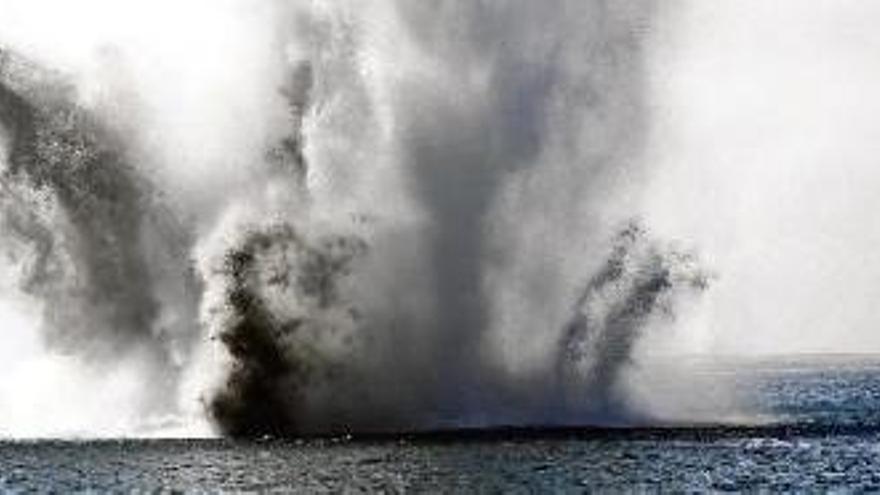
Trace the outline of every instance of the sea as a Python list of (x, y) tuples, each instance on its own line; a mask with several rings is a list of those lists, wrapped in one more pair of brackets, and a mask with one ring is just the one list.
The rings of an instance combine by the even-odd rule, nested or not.
[(0, 442), (0, 492), (11, 493), (426, 493), (811, 492), (859, 493), (880, 491), (880, 358), (868, 356), (801, 356), (732, 363), (720, 362), (702, 366), (700, 373), (734, 373), (741, 390), (765, 420), (750, 422), (609, 427), (508, 427), (438, 431), (430, 433), (248, 441), (216, 439), (188, 440), (21, 440)]

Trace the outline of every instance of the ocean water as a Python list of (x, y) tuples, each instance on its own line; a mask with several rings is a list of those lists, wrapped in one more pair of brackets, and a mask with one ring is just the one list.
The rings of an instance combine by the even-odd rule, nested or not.
[(686, 426), (618, 429), (507, 429), (437, 433), (432, 435), (247, 442), (216, 440), (27, 441), (0, 443), (0, 491), (7, 492), (342, 492), (466, 492), (513, 493), (642, 490), (684, 491), (824, 491), (861, 492), (880, 491), (880, 362), (873, 358), (814, 357), (764, 360), (748, 364), (715, 364), (741, 377), (741, 392), (773, 422), (738, 426)]

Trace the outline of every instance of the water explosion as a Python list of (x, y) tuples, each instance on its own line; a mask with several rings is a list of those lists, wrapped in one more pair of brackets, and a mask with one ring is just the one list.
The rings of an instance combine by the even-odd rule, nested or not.
[[(14, 47), (0, 51), (0, 120), (4, 137), (0, 179), (0, 245), (19, 292), (42, 308), (37, 328), (47, 353), (74, 356), (82, 365), (112, 371), (137, 363), (142, 416), (179, 413), (192, 400), (222, 434), (238, 436), (401, 430), (506, 424), (574, 424), (623, 422), (649, 413), (630, 409), (618, 382), (644, 332), (675, 313), (678, 302), (707, 288), (708, 277), (691, 254), (653, 238), (631, 212), (626, 198), (638, 193), (647, 111), (644, 100), (643, 38), (650, 27), (652, 7), (646, 1), (620, 7), (603, 1), (556, 1), (554, 7), (523, 2), (384, 3), (380, 5), (279, 3), (267, 16), (243, 21), (273, 28), (271, 41), (229, 59), (223, 70), (235, 73), (245, 58), (259, 59), (258, 88), (236, 85), (204, 107), (179, 108), (151, 97), (177, 83), (138, 77), (137, 53), (118, 46), (111, 73), (133, 73), (95, 96), (81, 73), (60, 70)], [(261, 126), (213, 133), (217, 113), (242, 111)], [(239, 171), (231, 180), (217, 179), (219, 159), (229, 159)], [(192, 81), (200, 91), (210, 92), (217, 80)], [(167, 163), (181, 156), (198, 163), (188, 168)], [(198, 118), (175, 124), (175, 115), (189, 112)]]

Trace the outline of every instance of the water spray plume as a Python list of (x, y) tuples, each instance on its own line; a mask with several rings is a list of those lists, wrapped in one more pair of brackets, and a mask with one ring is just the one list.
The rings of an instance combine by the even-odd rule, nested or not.
[[(37, 325), (45, 356), (73, 356), (84, 369), (132, 370), (143, 391), (133, 407), (143, 425), (163, 415), (206, 418), (220, 434), (248, 437), (518, 424), (582, 424), (650, 420), (650, 411), (632, 411), (622, 379), (644, 335), (710, 285), (697, 257), (653, 236), (635, 206), (649, 168), (643, 157), (648, 117), (644, 55), (655, 8), (650, 2), (557, 1), (553, 5), (524, 2), (378, 2), (279, 2), (246, 16), (232, 16), (245, 2), (206, 7), (216, 14), (167, 36), (204, 34), (199, 44), (182, 44), (178, 57), (139, 41), (139, 33), (159, 26), (139, 26), (131, 36), (84, 42), (79, 55), (61, 63), (17, 35), (0, 36), (0, 121), (4, 135), (0, 203), (3, 262), (19, 270), (15, 291), (43, 309)], [(235, 26), (216, 48), (208, 27)], [(179, 78), (158, 78), (155, 73), (180, 67)], [(216, 65), (216, 50), (234, 45)], [(99, 66), (82, 62), (103, 52)]]

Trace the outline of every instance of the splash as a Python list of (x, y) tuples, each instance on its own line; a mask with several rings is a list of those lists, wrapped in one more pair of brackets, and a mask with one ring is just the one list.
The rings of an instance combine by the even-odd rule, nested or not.
[[(219, 16), (242, 29), (241, 48), (220, 66), (206, 64), (207, 55), (181, 47), (181, 63), (206, 68), (179, 81), (158, 79), (143, 68), (151, 47), (113, 39), (112, 69), (53, 71), (14, 50), (4, 50), (0, 67), (0, 119), (6, 140), (0, 209), (4, 247), (19, 275), (18, 290), (42, 305), (38, 328), (48, 353), (75, 356), (85, 367), (136, 368), (145, 391), (135, 408), (146, 419), (193, 410), (228, 436), (280, 436), (360, 430), (379, 431), (502, 424), (587, 423), (634, 417), (619, 382), (643, 334), (709, 283), (694, 257), (653, 239), (633, 215), (644, 172), (641, 153), (647, 130), (643, 59), (654, 8), (648, 1), (625, 6), (561, 0), (554, 6), (517, 2), (376, 3), (274, 3), (267, 11), (243, 18)], [(175, 98), (188, 85), (199, 90), (183, 101)], [(110, 90), (94, 90), (112, 72)]]
[(148, 410), (172, 406), (161, 399), (174, 385), (189, 347), (196, 337), (194, 317), (198, 299), (196, 283), (185, 261), (186, 233), (173, 216), (154, 200), (149, 182), (131, 166), (122, 138), (93, 114), (72, 103), (71, 88), (58, 76), (5, 52), (0, 55), (0, 98), (3, 104), (4, 126), (9, 135), (8, 165), (0, 176), (3, 193), (2, 224), (6, 254), (21, 267), (21, 290), (43, 302), (42, 338), (49, 349), (62, 354), (74, 354), (92, 363), (111, 364), (125, 357), (147, 362), (152, 386), (141, 406)]
[(590, 280), (577, 303), (574, 316), (567, 326), (560, 342), (559, 366), (560, 382), (575, 400), (584, 402), (582, 406), (599, 415), (618, 414), (627, 410), (616, 386), (622, 370), (634, 355), (634, 347), (651, 319), (675, 317), (675, 302), (685, 293), (700, 293), (708, 288), (710, 274), (701, 268), (693, 254), (660, 245), (647, 238), (644, 228), (637, 223), (630, 223), (617, 235), (612, 252), (605, 264)]
[(356, 322), (355, 309), (344, 305), (338, 293), (338, 279), (349, 274), (351, 259), (365, 249), (359, 240), (339, 237), (319, 240), (316, 245), (310, 245), (287, 224), (267, 230), (248, 234), (241, 245), (226, 254), (222, 275), (228, 282), (224, 306), (229, 312), (228, 321), (222, 324), (219, 337), (234, 361), (223, 388), (211, 399), (210, 412), (226, 432), (233, 435), (262, 435), (285, 436), (300, 433), (310, 391), (323, 381), (331, 381), (346, 364), (339, 356), (334, 357), (329, 348), (334, 343), (345, 345)]

